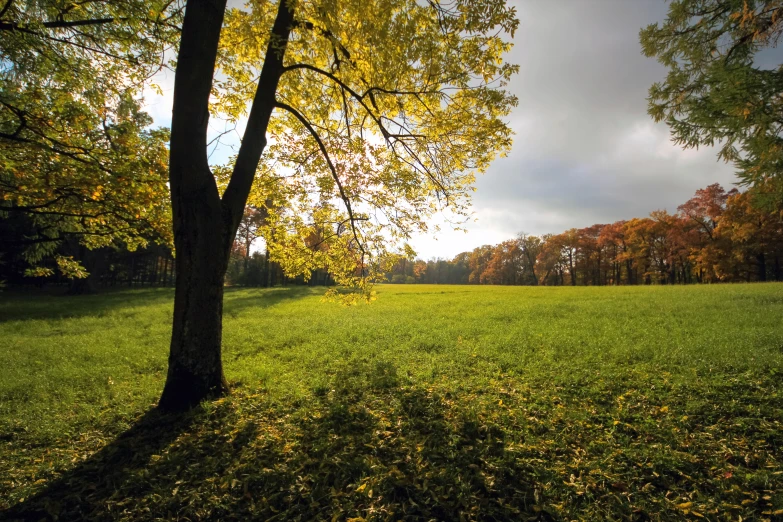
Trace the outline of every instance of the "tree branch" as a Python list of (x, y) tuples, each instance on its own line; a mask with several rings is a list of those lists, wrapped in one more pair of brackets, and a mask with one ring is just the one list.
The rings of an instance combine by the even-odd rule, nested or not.
[(17, 31), (37, 36), (41, 38), (69, 45), (91, 52), (103, 55), (135, 65), (139, 65), (136, 60), (114, 54), (104, 50), (79, 43), (78, 42), (52, 36), (21, 26), (14, 24), (9, 24), (13, 27), (2, 27), (8, 24), (0, 23), (0, 31), (4, 30)]
[(0, 18), (9, 10), (14, 1), (15, 0), (7, 0), (6, 3), (0, 12)]
[(284, 103), (277, 101), (276, 107), (287, 111), (296, 117), (309, 132), (316, 142), (323, 155), (332, 176), (337, 186), (341, 198), (346, 206), (350, 221), (353, 236), (363, 254), (365, 253), (363, 245), (359, 239), (355, 225), (356, 218), (353, 212), (350, 200), (346, 193), (324, 144), (317, 132), (306, 118), (294, 108)]
[(356, 65), (352, 62), (350, 53), (339, 41), (332, 32), (326, 29), (315, 26), (312, 22), (304, 21), (294, 21), (293, 27), (303, 27), (307, 29), (317, 31), (322, 36), (326, 38), (332, 44), (335, 61), (332, 68), (338, 70), (341, 62), (339, 58), (337, 50), (339, 50), (345, 58), (351, 65)]
[(266, 145), (266, 134), (271, 115), (275, 107), (275, 97), (280, 78), (284, 71), (283, 61), (291, 29), (294, 22), (294, 5), (291, 1), (280, 0), (276, 17), (272, 29), (256, 91), (248, 117), (248, 121), (232, 174), (221, 201), (222, 211), (227, 240), (226, 251), (229, 251), (244, 211), (245, 206), (261, 157)]
[[(68, 21), (55, 21), (45, 22), (41, 25), (46, 28), (64, 28), (105, 24), (114, 22), (115, 18), (105, 18), (101, 19)], [(8, 22), (0, 22), (0, 31), (8, 31), (21, 30), (25, 32), (30, 32), (27, 27), (18, 23)]]
[[(377, 116), (367, 104), (364, 98), (369, 98), (373, 106), (378, 111), (373, 92), (380, 92), (386, 94), (403, 96), (402, 95), (420, 96), (422, 94), (434, 94), (434, 92), (424, 91), (398, 91), (386, 89), (379, 87), (370, 87), (362, 95), (355, 91), (334, 74), (309, 64), (294, 64), (284, 68), (284, 72), (301, 69), (313, 71), (330, 79), (334, 82), (342, 89), (350, 94), (364, 109), (369, 116), (374, 120), (387, 143), (392, 139), (417, 138), (424, 138), (427, 136), (409, 133), (403, 134), (390, 132), (383, 124), (381, 116)], [(403, 128), (401, 124), (389, 118), (385, 118), (398, 127)]]
[(283, 73), (300, 69), (313, 71), (330, 79), (347, 92), (362, 105), (366, 112), (377, 124), (384, 138), (388, 142), (390, 138), (390, 134), (381, 121), (372, 111), (367, 105), (364, 100), (364, 96), (360, 95), (332, 73), (308, 64), (295, 64), (284, 68)]

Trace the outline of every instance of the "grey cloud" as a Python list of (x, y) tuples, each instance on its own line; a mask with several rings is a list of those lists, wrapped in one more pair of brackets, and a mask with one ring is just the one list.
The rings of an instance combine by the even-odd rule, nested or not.
[[(474, 202), (476, 221), (468, 225), (469, 234), (451, 232), (446, 224), (435, 242), (430, 234), (416, 237), (413, 243), (423, 257), (448, 257), (483, 244), (494, 243), (514, 236), (518, 232), (541, 234), (646, 215), (655, 208), (673, 211), (698, 189), (716, 181), (728, 186), (736, 180), (731, 166), (716, 162), (715, 150), (683, 151), (670, 143), (667, 126), (653, 123), (647, 114), (647, 88), (665, 77), (665, 68), (642, 55), (637, 34), (642, 27), (664, 19), (669, 4), (661, 0), (520, 0), (516, 3), (521, 24), (509, 60), (521, 66), (510, 87), (520, 100), (509, 121), (516, 133), (514, 147), (509, 157), (496, 161), (485, 176), (479, 177)], [(159, 124), (169, 124), (173, 74), (161, 81), (166, 92), (163, 98), (149, 96), (150, 109)], [(224, 161), (233, 151), (225, 146), (213, 156), (213, 161)], [(781, 63), (779, 52), (762, 55), (765, 64)], [(212, 121), (210, 138), (223, 131), (224, 122)], [(228, 135), (224, 141), (231, 146), (232, 138)]]
[(434, 243), (420, 237), (414, 243), (424, 257), (439, 256), (448, 257), (488, 242), (501, 231), (506, 239), (521, 231), (538, 234), (644, 216), (656, 208), (673, 211), (699, 188), (718, 181), (728, 187), (736, 180), (731, 166), (716, 162), (715, 150), (684, 151), (670, 143), (666, 124), (654, 124), (647, 114), (647, 90), (653, 82), (664, 79), (666, 71), (656, 61), (642, 56), (637, 34), (642, 27), (664, 19), (669, 4), (661, 0), (563, 0), (555, 1), (531, 0), (517, 2), (521, 24), (509, 59), (522, 69), (509, 88), (519, 97), (519, 105), (509, 120), (516, 133), (513, 151), (508, 158), (498, 160), (478, 182), (473, 205), (478, 221), (468, 226), (470, 233)]

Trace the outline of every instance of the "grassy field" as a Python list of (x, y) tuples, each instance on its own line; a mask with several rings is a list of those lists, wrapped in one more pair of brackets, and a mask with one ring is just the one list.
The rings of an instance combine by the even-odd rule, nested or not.
[(0, 518), (40, 519), (334, 520), (783, 520), (783, 285), (777, 284), (684, 287), (560, 288), (435, 286), (380, 286), (376, 303), (348, 308), (322, 301), (323, 289), (227, 290), (225, 307), (224, 360), (233, 395), (180, 417), (162, 416), (152, 409), (164, 383), (173, 296), (169, 289), (144, 289), (81, 297), (0, 295)]

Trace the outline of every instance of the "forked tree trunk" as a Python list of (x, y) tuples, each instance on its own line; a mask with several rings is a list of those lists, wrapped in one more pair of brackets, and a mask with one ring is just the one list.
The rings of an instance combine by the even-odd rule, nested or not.
[(230, 252), (265, 144), (267, 127), (276, 102), (275, 95), (280, 76), (283, 72), (283, 60), (289, 33), (293, 24), (293, 12), (284, 0), (280, 4), (245, 131), (229, 184), (221, 198), (207, 158), (207, 135), (209, 100), (226, 0), (187, 0), (175, 78), (169, 169), (176, 255), (176, 284), (173, 325), (167, 379), (159, 404), (164, 410), (184, 410), (205, 399), (222, 395), (229, 391), (222, 369), (221, 355), (223, 283)]
[(188, 0), (185, 11), (175, 81), (169, 168), (176, 258), (175, 302), (167, 379), (159, 404), (165, 410), (183, 410), (208, 397), (218, 396), (228, 391), (222, 371), (221, 348), (223, 278), (225, 273), (224, 226), (221, 217), (221, 202), (205, 149), (208, 120), (208, 101), (215, 65), (217, 48), (226, 0)]

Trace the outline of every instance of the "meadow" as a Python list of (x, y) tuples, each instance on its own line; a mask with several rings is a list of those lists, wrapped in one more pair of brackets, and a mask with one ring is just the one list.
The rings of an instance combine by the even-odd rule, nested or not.
[(0, 518), (80, 520), (498, 520), (783, 520), (783, 285), (770, 283), (701, 286), (593, 287), (379, 286), (376, 302), (348, 307), (322, 300), (323, 288), (227, 289), (224, 316), (224, 363), (234, 393), (181, 416), (166, 416), (153, 409), (165, 379), (173, 300), (171, 289), (136, 289), (79, 297), (3, 292), (0, 302)]

